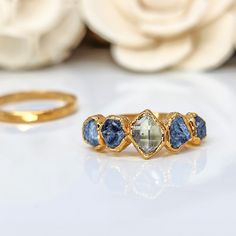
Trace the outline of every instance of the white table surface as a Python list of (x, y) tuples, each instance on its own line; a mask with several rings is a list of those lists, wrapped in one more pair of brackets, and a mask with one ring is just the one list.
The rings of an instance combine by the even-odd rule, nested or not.
[[(79, 96), (79, 111), (76, 115), (58, 121), (35, 125), (18, 125), (0, 124), (0, 236), (64, 236), (111, 235), (118, 236), (161, 235), (200, 236), (210, 235), (219, 236), (223, 235), (236, 236), (236, 146), (235, 141), (236, 129), (235, 125), (236, 109), (236, 66), (232, 63), (212, 73), (192, 73), (172, 72), (156, 74), (135, 74), (122, 69), (113, 63), (107, 52), (100, 50), (90, 51), (82, 50), (72, 59), (64, 64), (38, 71), (20, 72), (0, 72), (0, 94), (22, 90), (49, 89), (67, 91)], [(181, 112), (196, 111), (207, 120), (208, 138), (201, 147), (184, 151), (177, 155), (162, 156), (146, 161), (141, 159), (132, 145), (120, 154), (106, 153), (102, 154), (94, 152), (86, 145), (82, 143), (81, 132), (82, 121), (88, 116), (99, 112), (105, 115), (129, 112), (140, 112), (147, 108), (156, 111), (177, 111)]]

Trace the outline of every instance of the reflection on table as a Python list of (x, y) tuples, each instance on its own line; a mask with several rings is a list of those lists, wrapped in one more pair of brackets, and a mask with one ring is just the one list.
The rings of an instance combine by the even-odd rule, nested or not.
[(90, 180), (95, 184), (103, 185), (108, 190), (115, 194), (122, 195), (134, 195), (150, 199), (155, 199), (167, 189), (170, 188), (178, 188), (183, 186), (190, 182), (192, 178), (196, 177), (199, 173), (203, 171), (206, 165), (207, 159), (207, 153), (205, 149), (201, 149), (200, 151), (195, 150), (191, 150), (194, 154), (189, 155), (189, 152), (172, 156), (155, 158), (148, 161), (133, 157), (113, 157), (98, 153), (92, 152), (91, 156), (86, 158), (84, 164), (84, 168)]

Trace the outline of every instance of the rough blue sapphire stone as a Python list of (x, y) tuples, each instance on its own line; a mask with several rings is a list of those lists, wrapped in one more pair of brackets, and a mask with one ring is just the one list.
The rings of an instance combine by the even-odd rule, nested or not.
[(204, 139), (202, 138), (206, 137), (207, 132), (206, 129), (206, 124), (205, 122), (201, 117), (197, 116), (195, 118), (196, 129), (197, 131), (197, 135), (200, 139)]
[(120, 121), (119, 120), (111, 119), (107, 119), (104, 124), (101, 131), (102, 131), (102, 133), (104, 140), (106, 144), (109, 148), (115, 148), (120, 145), (121, 142), (125, 136), (125, 133), (123, 129)]
[(181, 116), (177, 116), (172, 122), (170, 128), (170, 140), (171, 146), (175, 149), (179, 148), (180, 146), (184, 144), (189, 140), (190, 140), (191, 136), (191, 135), (182, 117)]
[(97, 124), (96, 124), (95, 120), (92, 119), (90, 120), (85, 124), (84, 129), (83, 135), (85, 140), (90, 144), (93, 146), (95, 146), (99, 145), (98, 136), (97, 128)]

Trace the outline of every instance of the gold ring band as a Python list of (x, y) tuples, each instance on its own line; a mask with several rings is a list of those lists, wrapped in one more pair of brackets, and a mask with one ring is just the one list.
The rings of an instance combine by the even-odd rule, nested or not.
[(83, 128), (83, 137), (84, 141), (92, 146), (97, 150), (108, 148), (109, 150), (119, 152), (126, 148), (130, 144), (132, 143), (144, 159), (148, 159), (158, 153), (164, 146), (171, 152), (175, 153), (180, 151), (184, 147), (189, 144), (199, 145), (206, 136), (206, 122), (199, 116), (196, 113), (190, 112), (185, 115), (183, 115), (177, 112), (165, 113), (155, 113), (149, 110), (146, 110), (138, 114), (132, 114), (114, 115), (106, 117), (99, 115), (91, 116), (84, 121)]
[(0, 111), (0, 122), (17, 123), (36, 123), (49, 121), (65, 117), (75, 112), (77, 108), (76, 100), (77, 100), (75, 96), (70, 94), (54, 91), (32, 91), (28, 92), (22, 92), (14, 93), (6, 95), (0, 97), (0, 106), (6, 105), (11, 103), (15, 103), (27, 101), (38, 100), (52, 100), (65, 102), (63, 106), (57, 107), (52, 109), (35, 111), (6, 111), (2, 109)]

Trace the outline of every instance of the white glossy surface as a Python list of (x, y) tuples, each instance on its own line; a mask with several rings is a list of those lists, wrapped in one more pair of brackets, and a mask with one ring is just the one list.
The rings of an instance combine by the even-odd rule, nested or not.
[[(76, 115), (59, 121), (32, 126), (0, 124), (0, 236), (17, 236), (112, 235), (159, 235), (163, 236), (168, 235), (194, 236), (203, 235), (235, 235), (236, 189), (235, 105), (236, 97), (236, 69), (231, 64), (214, 73), (202, 74), (167, 73), (146, 75), (127, 72), (114, 65), (107, 54), (99, 51), (94, 55), (83, 50), (79, 59), (75, 58), (63, 65), (38, 71), (16, 73), (0, 72), (0, 94), (17, 90), (56, 89), (72, 92), (79, 96), (80, 110)], [(147, 161), (141, 159), (133, 146), (120, 154), (107, 153), (103, 154), (94, 152), (81, 142), (81, 126), (84, 119), (91, 114), (117, 114), (125, 112), (140, 112), (147, 108), (156, 111), (177, 111), (181, 112), (196, 111), (206, 119), (208, 127), (208, 140), (200, 147), (185, 151), (177, 155), (167, 155)]]

